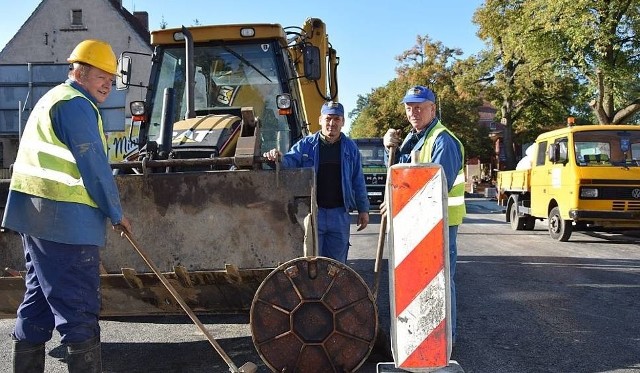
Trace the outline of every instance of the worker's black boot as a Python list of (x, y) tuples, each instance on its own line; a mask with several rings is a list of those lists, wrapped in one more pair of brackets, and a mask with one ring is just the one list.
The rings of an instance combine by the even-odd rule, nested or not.
[(102, 372), (101, 351), (101, 345), (99, 335), (93, 338), (84, 342), (67, 344), (67, 357), (66, 357), (69, 373), (98, 373)]
[(44, 373), (45, 359), (45, 347), (44, 343), (39, 344), (35, 344), (25, 341), (18, 341), (12, 334), (13, 344), (12, 352), (13, 368), (13, 373)]

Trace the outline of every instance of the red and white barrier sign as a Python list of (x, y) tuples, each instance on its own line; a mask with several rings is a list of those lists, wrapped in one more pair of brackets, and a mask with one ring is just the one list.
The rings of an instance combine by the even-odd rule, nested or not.
[(398, 164), (391, 167), (388, 172), (387, 187), (388, 221), (387, 244), (389, 256), (391, 322), (391, 341), (396, 367), (412, 372), (426, 372), (447, 366), (451, 355), (450, 290), (447, 217), (447, 197), (444, 173), (438, 164)]

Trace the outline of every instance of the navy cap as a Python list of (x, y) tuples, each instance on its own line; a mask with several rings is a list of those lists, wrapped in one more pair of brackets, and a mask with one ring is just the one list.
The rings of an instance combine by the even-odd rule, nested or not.
[(402, 101), (402, 103), (420, 103), (428, 101), (435, 103), (435, 96), (433, 92), (429, 89), (423, 86), (414, 86), (407, 91), (405, 96)]
[(333, 115), (344, 116), (344, 109), (343, 105), (337, 102), (331, 101), (329, 101), (324, 103), (321, 109), (321, 114), (324, 115)]

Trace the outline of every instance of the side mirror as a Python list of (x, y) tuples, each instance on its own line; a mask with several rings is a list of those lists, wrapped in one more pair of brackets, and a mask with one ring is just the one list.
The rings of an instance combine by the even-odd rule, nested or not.
[(321, 77), (320, 51), (318, 47), (314, 46), (305, 46), (303, 50), (303, 58), (304, 74), (307, 79), (315, 81), (320, 79)]
[(122, 55), (119, 60), (117, 68), (118, 74), (116, 77), (116, 90), (126, 90), (130, 84), (131, 60), (130, 56)]
[(548, 149), (547, 152), (549, 160), (553, 163), (557, 163), (559, 156), (559, 148), (558, 144), (550, 144)]
[(549, 159), (552, 163), (561, 163), (565, 164), (568, 160), (568, 153), (567, 142), (556, 142), (558, 143), (551, 144), (548, 151)]

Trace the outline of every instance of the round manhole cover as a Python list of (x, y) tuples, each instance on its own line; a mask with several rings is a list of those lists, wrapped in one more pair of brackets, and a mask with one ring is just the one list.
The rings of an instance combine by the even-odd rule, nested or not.
[(295, 259), (281, 265), (268, 275), (258, 289), (252, 303), (250, 314), (250, 323), (254, 345), (264, 362), (275, 372), (353, 372), (362, 365), (371, 351), (375, 342), (378, 320), (376, 304), (367, 285), (357, 273), (343, 263), (325, 257), (306, 257)]

